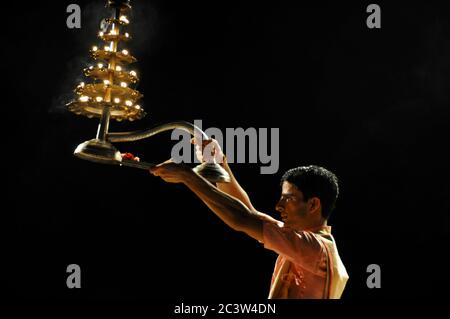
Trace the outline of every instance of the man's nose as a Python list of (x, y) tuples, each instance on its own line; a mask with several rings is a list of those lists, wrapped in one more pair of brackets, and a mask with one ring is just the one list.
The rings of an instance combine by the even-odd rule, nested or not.
[(276, 211), (280, 212), (280, 213), (284, 211), (284, 206), (281, 201), (281, 199), (276, 205)]

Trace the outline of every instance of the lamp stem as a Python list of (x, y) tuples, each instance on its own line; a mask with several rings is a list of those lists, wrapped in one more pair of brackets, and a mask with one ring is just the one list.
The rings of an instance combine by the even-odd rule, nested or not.
[(110, 117), (110, 106), (104, 106), (102, 113), (102, 115), (98, 127), (96, 139), (103, 141), (105, 141), (108, 133)]

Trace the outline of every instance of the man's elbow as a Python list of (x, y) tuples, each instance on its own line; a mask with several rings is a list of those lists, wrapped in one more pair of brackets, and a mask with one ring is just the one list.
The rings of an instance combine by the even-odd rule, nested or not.
[(233, 229), (237, 231), (245, 231), (246, 228), (249, 223), (250, 217), (250, 212), (240, 212), (242, 213), (233, 215), (229, 222), (229, 226)]
[(236, 231), (242, 232), (247, 234), (247, 235), (260, 241), (262, 241), (262, 221), (258, 218), (251, 216), (244, 216), (235, 219), (230, 227)]
[(234, 217), (227, 223), (229, 227), (236, 231), (244, 231), (245, 227), (245, 223), (243, 218), (241, 217)]

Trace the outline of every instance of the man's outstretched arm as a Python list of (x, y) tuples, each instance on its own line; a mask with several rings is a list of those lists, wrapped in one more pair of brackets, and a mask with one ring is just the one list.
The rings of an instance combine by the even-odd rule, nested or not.
[(230, 177), (230, 183), (217, 183), (217, 188), (222, 191), (240, 200), (245, 205), (255, 214), (261, 219), (270, 222), (274, 223), (278, 223), (280, 222), (269, 215), (262, 213), (255, 209), (251, 202), (251, 201), (247, 193), (241, 186), (235, 177), (228, 164), (225, 156), (223, 159), (223, 166), (225, 170), (229, 173)]
[(213, 156), (218, 163), (222, 163), (223, 168), (227, 171), (230, 176), (230, 183), (217, 183), (217, 188), (225, 193), (230, 195), (236, 198), (242, 202), (249, 209), (257, 215), (262, 219), (269, 222), (276, 223), (280, 222), (269, 215), (260, 212), (256, 210), (252, 204), (250, 199), (247, 193), (241, 186), (235, 177), (230, 167), (229, 167), (227, 159), (223, 152), (219, 143), (214, 139), (206, 140), (202, 141), (204, 147), (206, 147), (209, 149), (204, 149), (200, 147), (198, 143), (193, 138), (191, 143), (195, 144), (196, 154), (197, 157), (200, 162), (203, 162), (203, 154), (207, 155), (209, 153)]
[(245, 232), (245, 233), (263, 243), (262, 225), (265, 214), (258, 213), (251, 210), (239, 200), (234, 197), (227, 194), (220, 190), (186, 166), (169, 162), (161, 164), (149, 171), (153, 174), (159, 176), (167, 182), (178, 183), (183, 183), (199, 197), (217, 216), (229, 226), (235, 230)]
[(227, 161), (226, 157), (223, 157), (223, 168), (227, 171), (230, 176), (230, 183), (218, 183), (217, 188), (226, 193), (238, 199), (244, 203), (251, 211), (256, 211), (247, 193), (241, 186), (238, 182), (230, 168)]
[(243, 189), (234, 176), (228, 164), (227, 159), (223, 152), (221, 147), (217, 140), (213, 139), (197, 141), (193, 137), (191, 141), (195, 146), (196, 154), (197, 159), (201, 162), (207, 161), (212, 161), (213, 157), (217, 163), (221, 164), (223, 168), (227, 171), (230, 177), (230, 182), (226, 183), (217, 183), (216, 187), (222, 191), (238, 199), (251, 210), (255, 212), (255, 210), (246, 191)]

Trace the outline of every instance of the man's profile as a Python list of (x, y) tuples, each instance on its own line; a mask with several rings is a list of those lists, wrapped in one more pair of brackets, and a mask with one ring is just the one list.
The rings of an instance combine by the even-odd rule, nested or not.
[[(331, 227), (327, 225), (327, 221), (334, 208), (339, 192), (338, 181), (335, 175), (324, 168), (312, 165), (299, 167), (288, 170), (281, 179), (281, 197), (275, 208), (280, 213), (281, 221), (258, 211), (254, 208), (248, 195), (235, 178), (217, 141), (211, 139), (209, 149), (214, 149), (213, 157), (223, 159), (222, 164), (231, 176), (231, 183), (219, 183), (215, 186), (183, 164), (176, 164), (170, 161), (158, 165), (150, 170), (152, 174), (172, 183), (183, 183), (201, 199), (222, 221), (235, 230), (243, 232), (262, 243), (265, 248), (275, 251), (278, 255), (273, 274), (268, 298), (273, 299), (285, 298), (292, 299), (308, 298), (315, 299), (340, 298), (349, 277), (339, 256), (335, 241), (331, 233)], [(197, 156), (202, 160), (202, 148), (197, 144)]]

